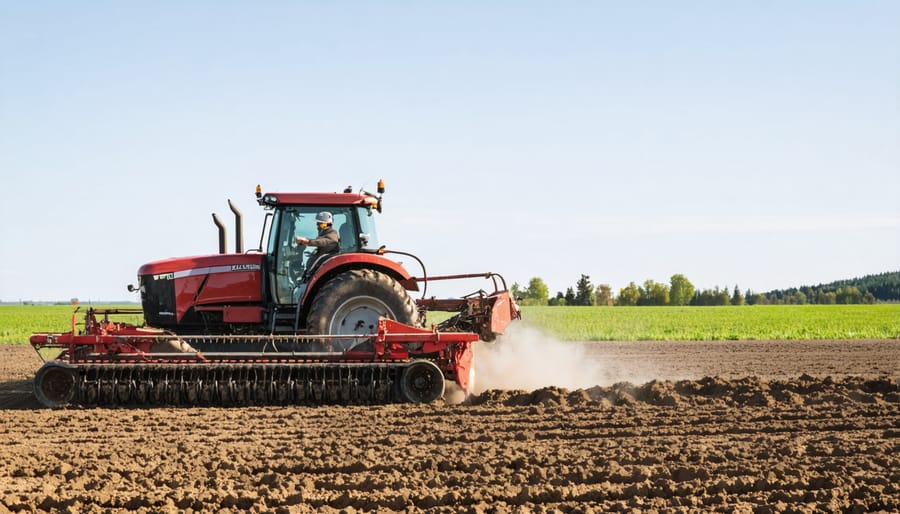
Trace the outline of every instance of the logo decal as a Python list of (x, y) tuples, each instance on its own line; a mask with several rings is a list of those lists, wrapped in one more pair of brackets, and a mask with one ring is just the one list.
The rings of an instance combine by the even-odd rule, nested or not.
[(155, 280), (173, 280), (174, 278), (174, 273), (164, 273), (162, 274), (158, 274), (153, 276), (154, 281)]
[(260, 265), (254, 264), (236, 264), (231, 266), (231, 271), (256, 271), (261, 269)]

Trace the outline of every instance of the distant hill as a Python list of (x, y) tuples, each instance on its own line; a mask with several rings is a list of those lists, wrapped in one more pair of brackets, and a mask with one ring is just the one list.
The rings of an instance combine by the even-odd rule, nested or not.
[(802, 303), (800, 302), (791, 302), (791, 298), (798, 298), (800, 293), (805, 296), (805, 303), (864, 303), (887, 302), (900, 302), (900, 271), (884, 273), (837, 281), (825, 284), (769, 291), (764, 295), (771, 300), (782, 301), (786, 303)]

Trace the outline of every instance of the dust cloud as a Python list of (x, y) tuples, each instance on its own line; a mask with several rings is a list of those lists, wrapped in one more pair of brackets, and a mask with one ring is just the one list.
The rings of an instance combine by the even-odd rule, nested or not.
[(492, 343), (479, 342), (474, 346), (476, 378), (474, 390), (476, 394), (490, 389), (511, 390), (531, 390), (549, 386), (556, 386), (570, 389), (585, 388), (599, 384), (603, 377), (602, 368), (598, 362), (589, 360), (584, 345), (562, 342), (542, 333), (537, 329), (520, 324), (508, 326), (505, 334)]
[(492, 343), (479, 342), (474, 345), (474, 359), (476, 374), (475, 385), (472, 392), (476, 394), (492, 389), (507, 390), (531, 390), (553, 386), (572, 390), (589, 388), (595, 386), (608, 386), (621, 382), (640, 384), (656, 379), (658, 374), (644, 363), (622, 363), (604, 355), (602, 343), (567, 342), (558, 340), (526, 324), (518, 323), (508, 327), (505, 334)]

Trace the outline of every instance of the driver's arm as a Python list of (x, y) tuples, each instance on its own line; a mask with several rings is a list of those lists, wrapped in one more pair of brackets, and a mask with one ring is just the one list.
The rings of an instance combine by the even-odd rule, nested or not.
[(331, 250), (335, 248), (339, 245), (339, 239), (336, 234), (329, 234), (312, 240), (301, 236), (296, 236), (297, 243), (302, 245), (322, 248), (325, 250)]

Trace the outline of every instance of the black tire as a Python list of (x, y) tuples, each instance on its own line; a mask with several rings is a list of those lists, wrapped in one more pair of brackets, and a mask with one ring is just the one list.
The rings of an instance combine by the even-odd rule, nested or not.
[(444, 376), (442, 372), (435, 363), (425, 360), (416, 360), (404, 369), (400, 382), (400, 389), (402, 397), (405, 401), (413, 403), (429, 403), (443, 396), (445, 391)]
[(55, 409), (67, 406), (75, 399), (78, 374), (75, 368), (60, 362), (48, 362), (36, 373), (34, 381), (34, 393), (40, 403), (46, 407)]
[[(314, 297), (307, 315), (307, 333), (335, 335), (374, 334), (378, 331), (377, 322), (379, 317), (386, 317), (405, 324), (416, 325), (417, 313), (415, 304), (402, 286), (392, 277), (384, 273), (369, 269), (345, 271), (334, 277), (321, 287)], [(333, 341), (332, 346), (334, 350), (345, 350), (360, 343), (362, 339), (343, 339)]]

